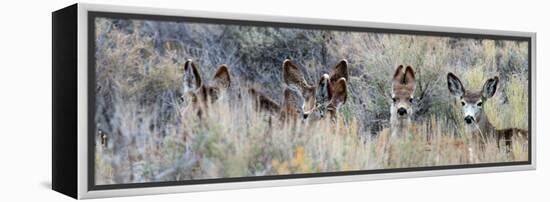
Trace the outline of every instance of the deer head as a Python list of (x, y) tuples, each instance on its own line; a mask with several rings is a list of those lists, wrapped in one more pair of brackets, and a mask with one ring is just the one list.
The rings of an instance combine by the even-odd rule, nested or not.
[(201, 76), (197, 66), (192, 60), (187, 60), (184, 66), (184, 70), (182, 86), (183, 91), (182, 100), (190, 104), (196, 104), (205, 103), (209, 101), (214, 102), (218, 100), (225, 94), (226, 90), (230, 87), (231, 81), (229, 72), (229, 68), (224, 64), (220, 65), (209, 83), (205, 84), (201, 78)]
[(470, 91), (465, 89), (462, 83), (458, 77), (452, 73), (448, 73), (447, 80), (448, 88), (452, 95), (459, 99), (461, 104), (465, 123), (468, 125), (473, 124), (478, 124), (480, 120), (485, 119), (485, 113), (483, 107), (484, 102), (495, 94), (499, 80), (496, 76), (487, 80), (480, 91)]
[(344, 60), (339, 61), (331, 70), (330, 74), (323, 74), (315, 86), (309, 85), (306, 81), (302, 73), (297, 66), (293, 64), (290, 60), (285, 60), (283, 64), (283, 77), (286, 84), (290, 86), (295, 86), (300, 92), (304, 100), (303, 114), (303, 118), (314, 120), (317, 120), (325, 117), (328, 112), (333, 118), (336, 116), (337, 110), (342, 104), (345, 104), (347, 97), (348, 62)]
[(304, 117), (304, 110), (303, 112), (305, 101), (305, 100), (301, 93), (299, 91), (295, 86), (290, 86), (286, 88), (285, 89), (283, 93), (284, 98), (281, 111), (281, 119), (284, 120), (294, 120), (300, 117)]
[(391, 99), (391, 115), (392, 119), (397, 120), (409, 120), (413, 113), (413, 108), (415, 85), (415, 74), (413, 69), (410, 65), (404, 68), (401, 64), (396, 70), (393, 77)]
[(287, 58), (283, 63), (283, 79), (286, 84), (291, 87), (294, 86), (295, 89), (298, 90), (301, 95), (304, 99), (304, 104), (301, 111), (308, 111), (312, 110), (315, 106), (316, 101), (315, 92), (315, 87), (308, 84), (305, 79), (304, 75), (300, 69)]

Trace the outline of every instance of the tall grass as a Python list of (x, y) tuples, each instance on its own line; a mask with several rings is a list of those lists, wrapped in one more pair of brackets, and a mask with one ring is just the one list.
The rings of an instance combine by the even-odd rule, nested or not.
[[(122, 138), (134, 139), (124, 151), (127, 161), (111, 161), (121, 153), (112, 153), (98, 145), (96, 152), (96, 182), (100, 184), (201, 179), (233, 177), (294, 174), (299, 173), (329, 172), (374, 169), (418, 167), (445, 165), (455, 165), (526, 160), (527, 152), (519, 143), (515, 143), (519, 149), (512, 155), (497, 147), (494, 139), (490, 142), (485, 151), (475, 150), (478, 146), (476, 142), (470, 141), (467, 136), (458, 137), (447, 133), (447, 128), (434, 117), (429, 124), (416, 124), (409, 130), (410, 134), (407, 138), (392, 140), (389, 136), (389, 130), (383, 130), (377, 139), (368, 139), (364, 131), (360, 131), (355, 117), (346, 124), (342, 115), (334, 122), (327, 120), (311, 123), (299, 121), (295, 124), (287, 124), (275, 121), (270, 125), (265, 119), (269, 116), (250, 109), (243, 110), (219, 101), (210, 108), (199, 124), (195, 113), (181, 114), (182, 123), (179, 127), (180, 133), (171, 133), (161, 138), (153, 131), (142, 129), (145, 133), (140, 134), (138, 125), (125, 127), (133, 128), (137, 127), (132, 137), (126, 136)], [(148, 114), (132, 115), (134, 119), (148, 118)], [(162, 142), (154, 143), (159, 137)], [(429, 142), (425, 136), (430, 136)]]
[[(304, 173), (502, 162), (527, 160), (525, 142), (514, 142), (512, 154), (498, 148), (496, 140), (490, 140), (483, 152), (464, 132), (463, 117), (459, 104), (448, 92), (445, 75), (448, 71), (459, 75), (467, 89), (480, 90), (485, 80), (495, 75), (501, 77), (497, 92), (484, 106), (490, 121), (498, 128), (516, 127), (526, 129), (528, 124), (527, 64), (527, 44), (522, 42), (374, 33), (345, 32), (188, 23), (143, 21), (100, 18), (96, 22), (96, 123), (98, 129), (109, 133), (107, 145), (102, 146), (100, 136), (96, 137), (95, 167), (96, 184), (147, 182)], [(312, 84), (340, 59), (345, 58), (350, 62), (349, 98), (339, 110), (337, 121), (326, 120), (311, 122), (298, 120), (294, 123), (280, 123), (277, 117), (257, 112), (251, 108), (245, 89), (253, 85), (280, 103), (282, 99), (281, 63), (287, 57), (298, 63), (308, 82)], [(200, 119), (194, 110), (180, 99), (183, 62), (190, 58), (197, 62), (204, 81), (208, 81), (219, 64), (228, 64), (231, 74), (231, 87), (223, 99), (211, 105)], [(412, 65), (416, 72), (417, 86), (415, 94), (413, 123), (407, 136), (401, 139), (391, 139), (389, 130), (391, 76), (398, 64)]]

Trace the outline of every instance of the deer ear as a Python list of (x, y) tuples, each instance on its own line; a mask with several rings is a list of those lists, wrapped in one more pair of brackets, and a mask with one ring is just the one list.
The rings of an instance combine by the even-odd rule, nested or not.
[(339, 62), (339, 63), (334, 66), (330, 74), (330, 82), (334, 83), (335, 82), (339, 79), (341, 78), (345, 78), (346, 80), (350, 79), (348, 77), (348, 64), (347, 60), (343, 59)]
[(290, 85), (294, 85), (300, 88), (303, 88), (308, 86), (303, 74), (298, 68), (295, 64), (294, 64), (288, 59), (286, 59), (283, 63), (283, 79), (286, 84)]
[(337, 107), (338, 106), (345, 103), (347, 99), (347, 83), (345, 78), (340, 78), (332, 85), (331, 89), (332, 93), (331, 104), (332, 104)]
[(189, 59), (185, 62), (184, 67), (183, 83), (184, 85), (185, 91), (194, 90), (198, 89), (202, 84), (202, 82), (200, 74), (197, 67), (194, 62), (190, 59)]
[(397, 84), (402, 84), (403, 78), (404, 80), (403, 67), (404, 69), (403, 65), (399, 65), (395, 71), (393, 78), (393, 82)]
[(459, 78), (452, 73), (448, 73), (447, 76), (447, 80), (448, 88), (452, 95), (453, 95), (456, 97), (461, 97), (464, 95), (465, 91), (463, 86)]
[(226, 89), (230, 87), (230, 82), (231, 84), (229, 71), (227, 65), (223, 64), (224, 65), (220, 65), (213, 78), (213, 81), (214, 85), (223, 89)]
[(499, 79), (496, 75), (494, 78), (491, 78), (486, 81), (483, 87), (482, 92), (482, 96), (485, 98), (491, 98), (495, 93), (498, 85)]
[(411, 66), (407, 66), (407, 68), (405, 70), (405, 78), (404, 83), (411, 87), (413, 89), (414, 89), (416, 82), (415, 82), (416, 80), (414, 76), (414, 71)]

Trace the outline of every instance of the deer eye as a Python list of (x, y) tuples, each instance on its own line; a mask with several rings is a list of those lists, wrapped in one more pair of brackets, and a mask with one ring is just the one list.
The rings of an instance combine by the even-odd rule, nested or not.
[(482, 106), (483, 102), (480, 102), (476, 105), (478, 106)]
[(465, 106), (465, 102), (463, 101), (461, 101), (462, 106)]
[(413, 103), (414, 99), (413, 101), (413, 98), (409, 98), (409, 102), (412, 103)]
[(393, 96), (392, 100), (394, 103), (398, 100), (394, 97)]

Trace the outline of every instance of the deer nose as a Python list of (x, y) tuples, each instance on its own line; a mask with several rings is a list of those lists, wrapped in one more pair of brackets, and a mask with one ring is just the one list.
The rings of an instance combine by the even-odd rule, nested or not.
[(467, 124), (471, 124), (474, 120), (472, 116), (466, 116), (464, 119)]
[(407, 110), (404, 108), (399, 108), (397, 111), (399, 115), (403, 116), (403, 115), (407, 114)]
[(303, 115), (303, 119), (307, 119), (309, 115), (309, 114), (304, 113)]

